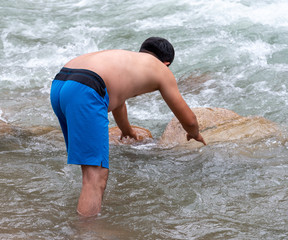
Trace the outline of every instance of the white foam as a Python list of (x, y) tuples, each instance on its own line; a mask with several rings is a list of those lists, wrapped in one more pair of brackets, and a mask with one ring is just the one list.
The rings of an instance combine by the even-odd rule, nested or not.
[(6, 123), (8, 123), (8, 122), (3, 116), (3, 112), (0, 108), (0, 120)]
[(187, 17), (189, 14), (182, 13), (180, 16), (177, 12), (176, 14), (172, 14), (167, 16), (164, 16), (159, 22), (159, 17), (155, 16), (146, 18), (145, 19), (137, 20), (131, 25), (134, 26), (134, 27), (136, 31), (141, 31), (151, 29), (161, 29), (169, 27), (169, 28), (183, 26), (187, 20)]
[(159, 100), (155, 99), (151, 99), (147, 100), (145, 96), (139, 96), (134, 105), (127, 103), (127, 108), (129, 115), (129, 117), (142, 120), (148, 120), (155, 119), (162, 120), (166, 121), (166, 120), (171, 118), (172, 113), (170, 112), (163, 99), (159, 99)]
[[(64, 2), (60, 2), (55, 5), (56, 0), (52, 0), (48, 3), (42, 0), (33, 5), (30, 0), (29, 7), (23, 7), (21, 14), (16, 14), (15, 10), (3, 18), (3, 28), (0, 34), (3, 49), (0, 61), (2, 69), (0, 76), (0, 86), (12, 91), (24, 88), (31, 89), (35, 88), (37, 93), (44, 95), (49, 95), (52, 78), (63, 65), (72, 58), (83, 53), (114, 47), (136, 49), (145, 36), (158, 34), (171, 40), (176, 50), (176, 57), (171, 69), (177, 78), (192, 72), (206, 73), (213, 78), (217, 78), (216, 83), (202, 84), (199, 93), (193, 90), (192, 84), (190, 93), (184, 96), (189, 106), (193, 107), (210, 105), (235, 106), (235, 95), (245, 96), (244, 92), (237, 92), (237, 83), (249, 78), (263, 68), (268, 68), (276, 73), (287, 71), (287, 64), (280, 59), (277, 65), (268, 61), (273, 54), (285, 49), (288, 2), (283, 0), (260, 1), (228, 0), (183, 0), (175, 1), (171, 0), (149, 1), (141, 2), (133, 0), (117, 5), (112, 1), (101, 3), (85, 0)], [(144, 98), (131, 100), (128, 104), (129, 116), (139, 120), (168, 121), (173, 115), (159, 94)], [(266, 89), (267, 93), (262, 95), (265, 99), (273, 95), (268, 89), (272, 92), (274, 84), (270, 84)], [(26, 101), (29, 106), (31, 100), (24, 100), (25, 96), (17, 98), (15, 93), (15, 101)], [(278, 89), (275, 94), (280, 94), (285, 102), (284, 90)], [(101, 12), (93, 15), (93, 10), (99, 7)], [(252, 89), (258, 90), (251, 82), (246, 82)], [(246, 105), (239, 102), (239, 108), (246, 109)], [(248, 90), (244, 84), (240, 84), (242, 91)], [(26, 113), (19, 113), (21, 117), (26, 118)], [(43, 8), (40, 15), (38, 11)]]
[(242, 42), (237, 50), (238, 53), (241, 54), (248, 54), (251, 60), (251, 64), (254, 65), (264, 66), (267, 65), (267, 57), (271, 56), (271, 55), (275, 50), (277, 48), (272, 45), (267, 43), (260, 40), (257, 40), (253, 42), (252, 41), (246, 42)]
[(260, 2), (255, 1), (248, 4), (243, 4), (242, 1), (213, 0), (207, 1), (208, 0), (204, 0), (195, 2), (185, 1), (188, 3), (194, 8), (197, 15), (207, 19), (207, 23), (211, 25), (211, 21), (217, 25), (226, 25), (239, 20), (244, 19), (248, 19), (254, 23), (257, 23), (281, 27), (282, 26), (288, 26), (288, 17), (287, 13), (288, 9), (288, 2), (283, 0), (273, 1)]

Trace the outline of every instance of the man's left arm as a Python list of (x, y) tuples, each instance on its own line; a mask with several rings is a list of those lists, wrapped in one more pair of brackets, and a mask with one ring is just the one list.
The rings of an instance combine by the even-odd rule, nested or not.
[(202, 136), (199, 132), (199, 128), (197, 118), (193, 111), (189, 107), (185, 101), (180, 93), (175, 79), (172, 73), (167, 74), (165, 81), (160, 82), (160, 86), (159, 89), (161, 94), (163, 98), (167, 104), (179, 121), (187, 133), (187, 140), (194, 139), (197, 141), (201, 142), (206, 145), (205, 141)]

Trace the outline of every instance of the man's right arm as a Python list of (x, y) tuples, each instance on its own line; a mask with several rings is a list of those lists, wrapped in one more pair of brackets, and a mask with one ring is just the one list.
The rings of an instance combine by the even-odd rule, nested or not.
[(128, 119), (127, 110), (125, 102), (124, 103), (112, 111), (113, 116), (117, 125), (121, 131), (122, 132), (121, 139), (124, 137), (128, 136), (137, 140), (137, 136), (135, 132), (131, 126)]

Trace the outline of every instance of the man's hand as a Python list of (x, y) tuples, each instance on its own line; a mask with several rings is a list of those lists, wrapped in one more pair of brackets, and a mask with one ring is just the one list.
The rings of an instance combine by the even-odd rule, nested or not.
[(127, 137), (132, 138), (136, 140), (138, 140), (138, 137), (135, 130), (134, 131), (132, 127), (131, 130), (128, 134), (125, 134), (124, 136), (123, 131), (120, 138), (121, 141), (122, 139)]
[(193, 139), (199, 142), (202, 142), (205, 146), (206, 144), (206, 143), (201, 134), (199, 132), (198, 136), (194, 137), (187, 133), (187, 136), (186, 134), (188, 142), (190, 139)]

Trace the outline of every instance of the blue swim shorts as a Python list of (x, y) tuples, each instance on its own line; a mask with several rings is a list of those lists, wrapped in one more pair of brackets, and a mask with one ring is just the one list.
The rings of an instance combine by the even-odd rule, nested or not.
[(97, 74), (89, 70), (81, 69), (62, 68), (60, 72), (55, 77), (52, 83), (50, 97), (52, 107), (59, 121), (65, 140), (68, 157), (67, 163), (71, 164), (101, 166), (105, 168), (109, 168), (109, 145), (108, 112), (109, 98), (105, 84), (101, 77)]

